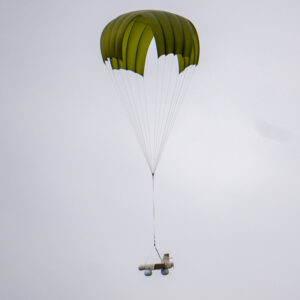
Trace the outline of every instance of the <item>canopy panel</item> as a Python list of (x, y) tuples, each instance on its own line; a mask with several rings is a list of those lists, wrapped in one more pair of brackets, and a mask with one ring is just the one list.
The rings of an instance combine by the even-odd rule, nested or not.
[(179, 73), (183, 72), (189, 65), (197, 65), (199, 60), (200, 48), (199, 40), (197, 32), (194, 26), (188, 19), (169, 12), (152, 10), (142, 10), (124, 14), (111, 21), (103, 30), (100, 43), (101, 51), (104, 62), (110, 60), (112, 69), (121, 69), (130, 70), (143, 76), (144, 74), (145, 62), (149, 46), (151, 41), (154, 37), (156, 44), (158, 57), (172, 53), (178, 57)]

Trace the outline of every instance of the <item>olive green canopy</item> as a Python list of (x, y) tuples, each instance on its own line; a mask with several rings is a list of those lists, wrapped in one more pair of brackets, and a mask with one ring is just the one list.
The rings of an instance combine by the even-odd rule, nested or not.
[(100, 43), (102, 56), (105, 63), (109, 59), (113, 69), (121, 69), (130, 70), (143, 76), (147, 52), (153, 36), (156, 42), (158, 57), (172, 53), (178, 56), (179, 69), (179, 73), (189, 66), (198, 64), (200, 51), (199, 38), (196, 30), (192, 23), (187, 19), (169, 12), (152, 10), (142, 10), (124, 14), (111, 21), (103, 30)]

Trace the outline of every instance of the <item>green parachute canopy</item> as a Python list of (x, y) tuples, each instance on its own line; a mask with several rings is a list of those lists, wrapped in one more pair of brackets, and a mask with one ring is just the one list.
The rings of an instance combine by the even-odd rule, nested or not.
[(197, 65), (199, 60), (200, 48), (199, 40), (197, 32), (193, 25), (188, 19), (169, 12), (153, 10), (142, 10), (124, 14), (111, 21), (103, 30), (100, 43), (102, 56), (105, 63), (109, 59), (113, 69), (121, 69), (130, 70), (143, 76), (144, 72), (145, 62), (149, 46), (152, 39), (154, 36), (156, 44), (158, 57), (172, 53), (178, 57), (179, 73), (183, 72), (189, 65)]

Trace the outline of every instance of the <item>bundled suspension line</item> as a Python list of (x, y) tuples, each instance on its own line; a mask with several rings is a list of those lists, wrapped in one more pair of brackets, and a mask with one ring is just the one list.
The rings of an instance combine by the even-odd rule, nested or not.
[(153, 211), (153, 244), (154, 248), (160, 259), (161, 261), (162, 259), (162, 258), (157, 247), (156, 238), (156, 215), (155, 198), (155, 173), (152, 173), (152, 193)]

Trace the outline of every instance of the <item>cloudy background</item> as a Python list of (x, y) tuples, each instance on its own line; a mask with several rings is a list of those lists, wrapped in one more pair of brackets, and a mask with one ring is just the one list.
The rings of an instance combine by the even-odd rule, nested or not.
[[(2, 0), (0, 4), (0, 240), (0, 298), (4, 300), (80, 300), (155, 299), (256, 300), (299, 299), (300, 253), (300, 126), (299, 113), (300, 79), (299, 1), (191, 1), (143, 1), (66, 1), (14, 1)], [(151, 180), (146, 163), (124, 112), (117, 99), (99, 53), (99, 37), (105, 25), (113, 18), (128, 11), (148, 8), (168, 10), (187, 17), (196, 25), (201, 41), (201, 55), (199, 67), (173, 130), (157, 171), (158, 223), (158, 241), (162, 252), (170, 251), (174, 258), (175, 268), (167, 278), (157, 273), (147, 279), (136, 269), (152, 249), (152, 224)]]

